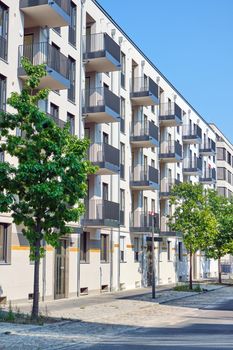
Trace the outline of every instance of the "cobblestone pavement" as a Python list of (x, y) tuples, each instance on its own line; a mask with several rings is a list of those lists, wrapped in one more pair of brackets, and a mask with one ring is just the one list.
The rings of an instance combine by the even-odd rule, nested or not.
[[(77, 305), (73, 302), (73, 307), (64, 308), (65, 303), (60, 303), (63, 308), (50, 308), (50, 316), (56, 316), (71, 317), (72, 321), (65, 321), (43, 326), (19, 325), (0, 323), (0, 349), (28, 350), (57, 349), (110, 349), (158, 349), (162, 350), (171, 349), (171, 345), (177, 344), (177, 349), (202, 349), (201, 344), (205, 344), (204, 349), (233, 349), (233, 287), (223, 287), (214, 286), (215, 290), (207, 293), (191, 295), (187, 293), (167, 291), (157, 293), (157, 302), (151, 302), (150, 294), (142, 295), (130, 295), (123, 293), (121, 298), (101, 300), (101, 304), (97, 302), (84, 305)], [(228, 303), (231, 307), (231, 311), (225, 311), (226, 307), (221, 310), (221, 305)], [(207, 324), (212, 330), (212, 336), (208, 335)]]

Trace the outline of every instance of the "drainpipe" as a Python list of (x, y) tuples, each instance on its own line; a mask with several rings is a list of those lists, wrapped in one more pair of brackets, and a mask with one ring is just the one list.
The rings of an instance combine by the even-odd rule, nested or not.
[[(83, 26), (83, 17), (84, 13), (83, 9), (84, 9), (85, 0), (81, 0), (81, 5), (80, 26), (80, 32), (79, 59), (79, 94), (78, 99), (79, 103), (78, 114), (78, 119), (79, 125), (78, 136), (80, 139), (84, 137), (83, 126), (84, 120), (83, 122), (82, 115), (82, 84), (84, 68), (83, 63), (83, 46), (82, 42)], [(77, 297), (81, 296), (80, 295), (80, 235), (83, 233), (79, 233), (77, 236), (77, 288)]]

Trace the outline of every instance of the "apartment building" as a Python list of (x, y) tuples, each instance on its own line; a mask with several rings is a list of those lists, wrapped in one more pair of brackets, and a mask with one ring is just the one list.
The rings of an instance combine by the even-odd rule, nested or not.
[[(0, 109), (14, 112), (5, 104), (12, 91), (20, 91), (27, 76), (19, 63), (22, 56), (28, 57), (33, 64), (46, 63), (47, 76), (41, 80), (41, 86), (51, 88), (48, 100), (40, 104), (41, 108), (63, 128), (66, 122), (70, 122), (70, 132), (80, 137), (87, 137), (92, 141), (88, 153), (89, 159), (99, 167), (97, 173), (88, 177), (88, 193), (85, 201), (86, 211), (84, 217), (75, 225), (75, 233), (61, 240), (61, 246), (56, 249), (46, 245), (46, 254), (41, 263), (40, 294), (43, 299), (62, 298), (150, 285), (152, 278), (151, 250), (153, 245), (156, 252), (156, 283), (161, 285), (187, 279), (188, 269), (188, 257), (179, 232), (171, 232), (167, 222), (167, 216), (173, 209), (169, 203), (171, 186), (182, 181), (201, 182), (206, 186), (214, 188), (216, 183), (215, 133), (209, 125), (121, 29), (95, 0), (59, 0), (0, 0)], [(23, 300), (32, 298), (33, 264), (29, 259), (29, 246), (21, 232), (22, 228), (15, 226), (10, 214), (0, 213), (0, 299)], [(194, 258), (194, 277), (199, 278), (216, 274), (215, 262), (207, 260), (200, 251)], [(155, 243), (151, 240), (152, 226), (155, 226)], [(7, 155), (1, 153), (1, 161), (11, 161)]]

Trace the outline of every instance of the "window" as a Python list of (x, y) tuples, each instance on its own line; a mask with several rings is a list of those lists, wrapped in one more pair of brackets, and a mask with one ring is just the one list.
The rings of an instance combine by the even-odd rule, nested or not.
[(226, 178), (226, 169), (222, 167), (218, 167), (217, 170), (217, 176), (218, 180), (225, 180)]
[(225, 148), (219, 147), (217, 149), (217, 160), (226, 160), (226, 152)]
[(125, 177), (125, 145), (124, 143), (120, 143), (120, 178), (124, 179)]
[(134, 240), (134, 261), (137, 262), (139, 261), (139, 254), (140, 248), (139, 241), (139, 237), (135, 237)]
[(179, 261), (182, 261), (183, 259), (183, 246), (182, 242), (178, 242), (178, 255)]
[(70, 11), (71, 23), (70, 21), (69, 31), (68, 40), (71, 45), (76, 46), (76, 15), (77, 11), (76, 6), (73, 2), (71, 2)]
[(70, 133), (71, 135), (75, 135), (75, 116), (70, 113), (67, 113), (67, 121), (70, 125)]
[(5, 111), (6, 107), (6, 77), (0, 74), (0, 110)]
[(125, 190), (121, 189), (120, 190), (120, 225), (124, 225), (125, 223), (125, 219), (124, 221), (125, 215)]
[(5, 160), (5, 156), (4, 152), (0, 147), (0, 163), (4, 162)]
[(55, 119), (53, 120), (58, 120), (59, 118), (59, 107), (56, 105), (52, 103), (50, 103), (50, 112), (51, 116)]
[(101, 234), (101, 247), (100, 258), (101, 262), (108, 262), (109, 260), (109, 235), (105, 234)]
[(125, 88), (125, 76), (126, 66), (125, 68), (126, 57), (124, 53), (122, 51), (121, 53), (121, 87), (124, 88)]
[(124, 236), (120, 236), (120, 262), (125, 262), (125, 238)]
[(0, 224), (0, 263), (7, 263), (9, 259), (8, 249), (9, 244), (8, 239), (7, 225), (5, 224)]
[(155, 200), (153, 199), (151, 199), (151, 209), (152, 213), (155, 213)]
[(154, 113), (155, 113), (155, 106), (153, 104), (151, 107), (151, 112)]
[(0, 1), (0, 57), (5, 60), (7, 60), (7, 55), (8, 37), (8, 18), (9, 14), (8, 7), (7, 7), (2, 3)]
[(87, 232), (83, 232), (80, 236), (80, 261), (83, 262), (87, 263), (89, 260), (89, 251), (88, 247), (89, 241), (89, 233)]
[(68, 75), (70, 83), (70, 88), (68, 90), (68, 99), (73, 102), (75, 102), (75, 87), (76, 69), (76, 62), (72, 57), (68, 56), (68, 70), (69, 74)]
[(109, 135), (107, 133), (103, 132), (103, 143), (108, 144), (109, 144)]
[(219, 195), (226, 197), (227, 197), (227, 188), (223, 187), (217, 187), (217, 191)]
[(56, 27), (52, 29), (58, 34), (61, 35), (61, 28), (60, 27)]
[(120, 130), (123, 134), (125, 131), (125, 100), (122, 96), (121, 98), (121, 117), (120, 126)]
[(170, 261), (171, 261), (171, 241), (167, 241), (167, 260)]
[(103, 200), (106, 200), (107, 202), (108, 198), (108, 184), (107, 183), (103, 183), (102, 186), (102, 196)]

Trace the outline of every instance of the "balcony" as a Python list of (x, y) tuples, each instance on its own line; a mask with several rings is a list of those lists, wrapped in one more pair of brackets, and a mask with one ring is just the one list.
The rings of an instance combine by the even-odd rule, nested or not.
[(120, 165), (119, 161), (120, 157), (120, 153), (118, 149), (106, 143), (95, 143), (90, 145), (88, 153), (89, 156), (89, 160), (93, 163), (93, 165), (100, 167), (99, 168), (96, 173), (96, 175), (107, 175), (118, 174), (120, 169)]
[(120, 122), (120, 98), (108, 89), (109, 88), (102, 87), (100, 88), (90, 89), (84, 91), (83, 96), (84, 102), (82, 110), (83, 115), (85, 115), (85, 122), (102, 123), (107, 123)]
[(199, 154), (203, 156), (214, 156), (216, 153), (216, 145), (214, 141), (212, 140), (207, 141), (209, 142), (204, 142), (204, 143), (200, 145)]
[(83, 59), (86, 64), (85, 66), (86, 72), (100, 72), (98, 73), (117, 71), (121, 69), (120, 56), (120, 46), (106, 33), (98, 33), (84, 36), (83, 41), (84, 50)]
[(58, 126), (63, 129), (66, 125), (66, 122), (65, 122), (57, 117), (53, 116), (52, 114), (46, 113), (46, 115), (54, 121), (57, 125)]
[(184, 125), (182, 129), (183, 134), (182, 137), (184, 143), (193, 144), (201, 144), (202, 140), (202, 132), (201, 128), (197, 125), (191, 125), (193, 126), (188, 125)]
[(39, 27), (51, 27), (49, 28), (61, 27), (70, 25), (70, 0), (20, 0), (20, 8), (24, 15), (24, 28)]
[(68, 89), (70, 86), (70, 82), (68, 76), (68, 61), (67, 57), (62, 54), (55, 48), (51, 45), (45, 42), (35, 44), (31, 45), (23, 45), (19, 46), (19, 56), (18, 77), (24, 81), (27, 79), (26, 73), (21, 64), (21, 58), (24, 57), (28, 58), (33, 65), (44, 64), (47, 72), (46, 76), (42, 78), (40, 84), (38, 88), (49, 88), (52, 90), (59, 90)]
[(213, 169), (209, 168), (206, 168), (208, 169), (204, 169), (204, 170), (201, 177), (200, 178), (200, 182), (204, 184), (211, 184), (216, 183), (216, 169), (212, 168)]
[(120, 223), (119, 213), (119, 203), (112, 202), (107, 200), (99, 199), (90, 199), (85, 202), (86, 211), (83, 218), (81, 222), (84, 227), (96, 228), (111, 227), (118, 227)]
[(0, 34), (0, 58), (5, 59), (3, 60), (7, 60), (7, 39), (3, 37)]
[(130, 141), (133, 147), (139, 147), (143, 148), (154, 147), (159, 145), (158, 136), (158, 127), (151, 121), (141, 122), (139, 121), (132, 124), (131, 131)]
[(134, 168), (130, 174), (131, 174), (130, 185), (133, 191), (134, 190), (157, 190), (159, 187), (158, 173), (158, 169), (156, 169), (153, 167), (149, 166), (145, 167), (140, 165), (138, 165), (134, 167)]
[(181, 233), (176, 231), (173, 231), (170, 227), (168, 219), (166, 216), (162, 216), (161, 219), (160, 232), (160, 236), (163, 237), (180, 237), (181, 235)]
[(163, 178), (160, 183), (160, 199), (168, 199), (170, 197), (171, 193), (171, 191), (174, 185), (177, 185), (181, 183), (179, 180), (170, 178)]
[(182, 125), (182, 111), (180, 107), (175, 103), (162, 103), (161, 105), (160, 103), (159, 114), (159, 118), (160, 126), (170, 127), (174, 126), (178, 126)]
[(131, 90), (130, 97), (133, 105), (147, 106), (156, 105), (159, 103), (158, 94), (158, 85), (150, 78), (139, 77), (132, 79), (131, 86)]
[(185, 158), (183, 161), (183, 174), (186, 175), (190, 175), (197, 176), (202, 174), (202, 158), (200, 157), (198, 158)]
[(159, 158), (160, 162), (174, 163), (179, 162), (182, 160), (182, 145), (177, 141), (163, 141), (160, 145), (160, 149)]
[(144, 234), (153, 232), (152, 231), (152, 226), (154, 223), (154, 232), (157, 233), (159, 232), (159, 214), (155, 214), (155, 216), (153, 216), (148, 212), (138, 209), (133, 212), (131, 216), (130, 225), (130, 232), (133, 233)]

